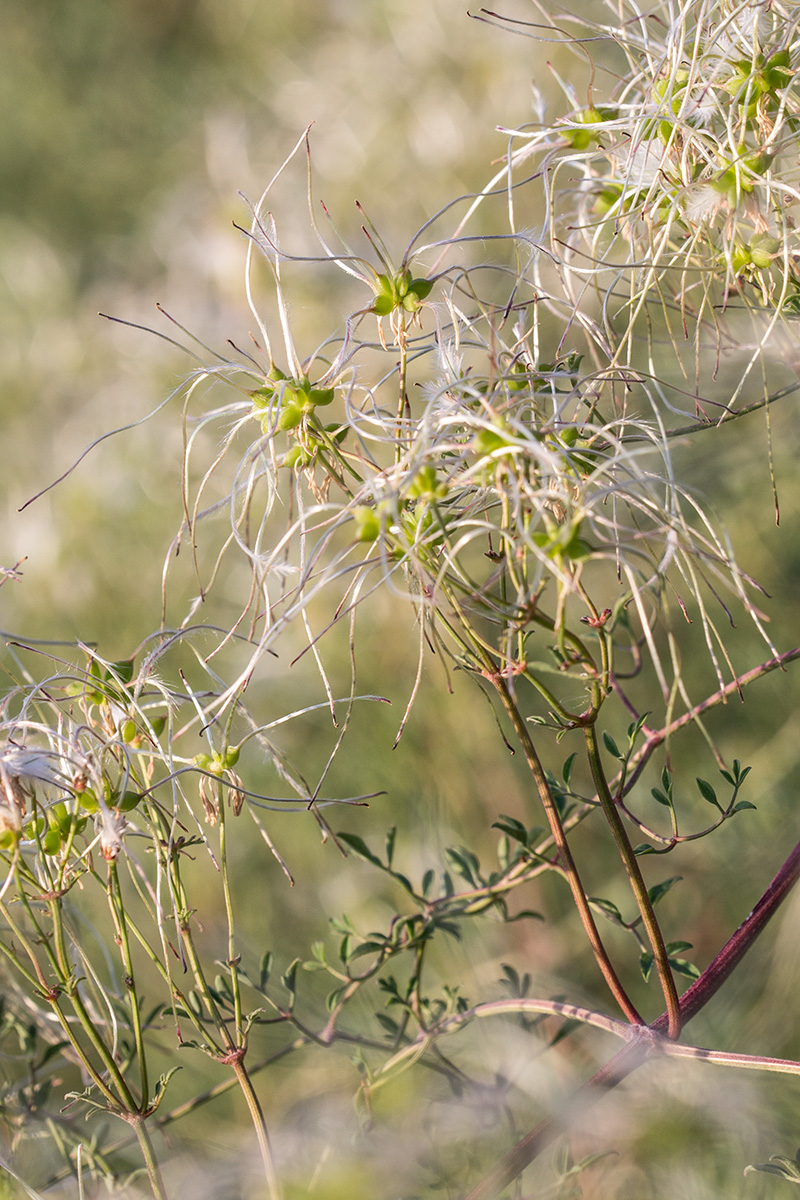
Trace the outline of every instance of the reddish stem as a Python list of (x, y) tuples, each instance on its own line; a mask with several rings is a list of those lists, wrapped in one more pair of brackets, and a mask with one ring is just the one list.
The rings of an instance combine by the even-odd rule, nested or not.
[[(631, 1041), (592, 1076), (558, 1112), (550, 1115), (521, 1139), (463, 1200), (493, 1200), (553, 1141), (570, 1126), (577, 1116), (659, 1051), (652, 1035), (664, 1032), (669, 1024), (666, 1011), (650, 1025), (633, 1034)], [(800, 877), (800, 842), (794, 848), (751, 912), (701, 975), (680, 998), (682, 1024), (686, 1023), (706, 1005), (737, 966)]]

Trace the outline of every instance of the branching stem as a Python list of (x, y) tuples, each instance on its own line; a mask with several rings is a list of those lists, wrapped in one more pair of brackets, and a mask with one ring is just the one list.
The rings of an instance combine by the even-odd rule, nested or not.
[(587, 751), (595, 787), (627, 875), (652, 950), (668, 1013), (668, 1036), (674, 1040), (681, 1034), (681, 1014), (679, 1000), (664, 941), (637, 858), (633, 850), (624, 825), (610, 792), (603, 767), (595, 726), (590, 724), (584, 728)]
[[(584, 1111), (651, 1057), (654, 1048), (643, 1039), (633, 1040), (613, 1057), (574, 1094), (560, 1112), (551, 1114), (521, 1139), (479, 1184), (468, 1193), (464, 1200), (493, 1200), (550, 1144)], [(699, 978), (684, 993), (680, 1001), (682, 1024), (686, 1023), (710, 1001), (750, 948), (800, 877), (800, 842), (792, 851), (754, 908)], [(669, 1018), (666, 1011), (647, 1028), (660, 1034), (668, 1028)]]

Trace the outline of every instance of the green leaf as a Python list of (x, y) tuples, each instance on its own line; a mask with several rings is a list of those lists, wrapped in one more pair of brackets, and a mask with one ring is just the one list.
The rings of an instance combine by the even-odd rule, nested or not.
[(522, 823), (514, 818), (505, 816), (501, 814), (501, 819), (493, 823), (492, 827), (500, 830), (514, 840), (524, 845), (528, 845), (528, 837), (526, 828)]
[(392, 974), (378, 980), (378, 989), (390, 995), (390, 1000), (387, 1001), (387, 1005), (395, 1003), (402, 1003), (396, 978)]
[(765, 1164), (752, 1164), (745, 1168), (744, 1174), (755, 1171), (776, 1175), (783, 1178), (789, 1182), (800, 1184), (800, 1150), (798, 1150), (797, 1155), (792, 1159), (777, 1155), (771, 1156), (769, 1162)]
[(653, 886), (648, 889), (648, 895), (652, 905), (658, 903), (674, 884), (683, 878), (680, 876), (675, 876)]
[[(510, 861), (511, 850), (509, 838), (504, 835), (498, 840), (497, 849), (497, 854), (499, 863), (503, 872), (508, 869)], [(490, 887), (496, 877), (496, 873), (492, 872), (490, 879)], [(516, 860), (516, 852), (515, 854), (515, 862)]]
[[(666, 945), (668, 964), (675, 973), (694, 979), (699, 978), (701, 971), (692, 963), (674, 954), (678, 951), (691, 948), (691, 943), (683, 942), (673, 942)], [(651, 951), (644, 951), (640, 958), (640, 967), (643, 977), (647, 981), (652, 971), (654, 963), (654, 958)]]
[(399, 1027), (398, 1023), (392, 1018), (386, 1014), (382, 1013), (376, 1012), (375, 1017), (379, 1023), (390, 1037), (396, 1037)]
[(272, 969), (273, 955), (271, 951), (267, 951), (262, 957), (260, 965), (260, 986), (262, 990), (266, 987)]
[(383, 870), (385, 866), (381, 861), (368, 847), (364, 841), (359, 835), (341, 832), (337, 834), (338, 839), (346, 845), (355, 854), (359, 857)]
[(722, 809), (717, 798), (715, 790), (709, 782), (697, 776), (696, 780), (697, 786), (703, 799), (721, 811)]
[(280, 979), (286, 989), (294, 995), (296, 988), (296, 974), (301, 962), (300, 958), (295, 958)]
[(471, 885), (478, 886), (479, 882), (479, 861), (473, 853), (463, 848), (449, 847), (444, 850), (445, 858), (451, 868)]
[(128, 684), (132, 680), (134, 671), (134, 659), (117, 660), (110, 664), (110, 668), (105, 673), (105, 679), (110, 682), (120, 681), (124, 684)]
[(524, 909), (513, 915), (505, 918), (506, 923), (512, 923), (524, 919), (530, 919), (545, 920), (544, 916), (539, 911)]
[(612, 902), (602, 898), (596, 897), (588, 897), (590, 906), (615, 923), (623, 924), (623, 918), (617, 906)]
[(645, 723), (647, 718), (650, 714), (649, 711), (641, 715), (636, 722), (629, 725), (627, 731), (627, 735), (632, 749)]
[(342, 916), (338, 918), (333, 917), (329, 918), (330, 924), (334, 931), (341, 934), (353, 934), (357, 932), (352, 922), (346, 914), (342, 914)]
[(658, 852), (654, 847), (647, 843), (639, 843), (634, 849), (634, 854), (638, 856), (642, 856), (646, 854), (653, 854)]
[(660, 789), (653, 787), (651, 790), (652, 797), (660, 804), (672, 809), (672, 803), (669, 797), (663, 793)]
[(607, 731), (603, 731), (602, 737), (605, 746), (609, 754), (620, 761), (624, 761), (624, 755), (622, 755), (613, 737)]
[(160, 737), (164, 730), (167, 724), (167, 716), (159, 716), (150, 718), (150, 724), (153, 734), (156, 738)]
[(179, 1066), (173, 1066), (167, 1071), (159, 1076), (155, 1083), (153, 1098), (156, 1107), (160, 1104), (167, 1087), (173, 1076), (183, 1068)]
[(328, 1012), (332, 1011), (343, 994), (346, 990), (346, 986), (342, 986), (331, 991), (326, 998), (326, 1008)]
[(385, 949), (386, 943), (375, 941), (366, 941), (354, 949), (347, 960), (351, 962), (357, 959), (371, 954), (380, 953)]
[(387, 831), (385, 844), (386, 858), (387, 865), (391, 867), (391, 865), (393, 860), (397, 828), (398, 827), (394, 826)]
[(500, 984), (508, 990), (511, 996), (518, 998), (524, 997), (528, 994), (531, 983), (531, 975), (526, 972), (521, 978), (518, 972), (511, 964), (505, 963), (501, 963), (501, 967), (503, 972), (503, 978), (499, 980)]
[(731, 814), (748, 809), (756, 810), (756, 806), (750, 802), (742, 800), (736, 803), (731, 810)]
[(562, 778), (566, 787), (569, 788), (574, 764), (577, 756), (577, 752), (572, 752), (565, 761), (562, 768)]
[(700, 977), (701, 972), (696, 965), (684, 959), (669, 956), (668, 961), (671, 968), (677, 973), (694, 980)]

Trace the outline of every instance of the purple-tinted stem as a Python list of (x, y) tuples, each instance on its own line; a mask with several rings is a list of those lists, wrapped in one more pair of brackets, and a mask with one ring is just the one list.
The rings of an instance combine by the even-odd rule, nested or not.
[[(587, 1081), (562, 1107), (561, 1112), (551, 1114), (521, 1139), (463, 1200), (493, 1200), (557, 1137), (566, 1130), (576, 1117), (650, 1058), (658, 1054), (658, 1037), (668, 1027), (667, 1013), (663, 1013), (629, 1042)], [(751, 912), (696, 981), (689, 987), (680, 1000), (682, 1023), (686, 1023), (704, 1007), (734, 970), (800, 877), (800, 842), (794, 848)]]

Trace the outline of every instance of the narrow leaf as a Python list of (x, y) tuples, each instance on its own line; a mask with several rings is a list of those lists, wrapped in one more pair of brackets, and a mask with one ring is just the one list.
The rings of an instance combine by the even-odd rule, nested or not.
[(624, 757), (620, 752), (618, 747), (613, 737), (607, 731), (603, 731), (602, 737), (605, 746), (610, 755), (618, 760), (623, 761)]
[(658, 903), (674, 884), (683, 878), (680, 876), (674, 876), (648, 889), (648, 895), (652, 905)]
[(717, 798), (715, 790), (709, 782), (697, 776), (696, 780), (697, 786), (703, 799), (717, 808), (722, 811), (721, 807)]
[(591, 907), (614, 922), (622, 924), (623, 919), (617, 906), (612, 902), (602, 898), (596, 897), (589, 897), (589, 903)]
[(387, 831), (385, 845), (387, 866), (391, 866), (393, 860), (396, 836), (397, 831), (397, 827), (393, 826)]
[(380, 869), (384, 869), (384, 865), (381, 861), (368, 847), (362, 838), (355, 834), (339, 832), (337, 835), (340, 841), (350, 848), (351, 851), (359, 857), (371, 863)]

